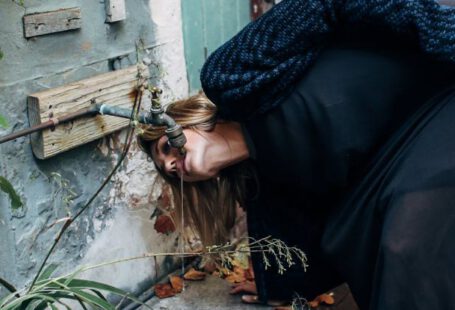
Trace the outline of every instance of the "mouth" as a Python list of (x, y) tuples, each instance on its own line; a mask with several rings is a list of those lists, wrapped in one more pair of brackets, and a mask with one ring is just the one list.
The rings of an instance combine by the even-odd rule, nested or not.
[(186, 158), (186, 153), (181, 159), (177, 161), (177, 167), (181, 175), (188, 175), (188, 173), (186, 167), (186, 162), (185, 164)]

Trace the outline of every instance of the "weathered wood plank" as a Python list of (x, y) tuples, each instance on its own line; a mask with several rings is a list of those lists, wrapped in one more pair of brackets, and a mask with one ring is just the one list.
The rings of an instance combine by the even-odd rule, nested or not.
[(125, 0), (105, 0), (106, 20), (106, 22), (111, 23), (120, 21), (126, 19), (126, 13)]
[(77, 29), (81, 28), (81, 9), (77, 7), (75, 8), (70, 8), (47, 12), (30, 14), (23, 17), (24, 30), (24, 34), (26, 38), (59, 32)]
[[(137, 65), (125, 69), (111, 72), (59, 87), (28, 95), (28, 108), (30, 127), (47, 121), (51, 118), (57, 118), (80, 110), (89, 107), (94, 100), (98, 103), (104, 103), (115, 106), (132, 107), (139, 74), (145, 78), (150, 76), (146, 67), (141, 68), (139, 73)], [(54, 130), (47, 129), (32, 135), (31, 140), (32, 148), (36, 158), (45, 159), (70, 149), (97, 139), (127, 126), (129, 122), (128, 119), (110, 116), (99, 116), (84, 117), (65, 124), (60, 124)]]

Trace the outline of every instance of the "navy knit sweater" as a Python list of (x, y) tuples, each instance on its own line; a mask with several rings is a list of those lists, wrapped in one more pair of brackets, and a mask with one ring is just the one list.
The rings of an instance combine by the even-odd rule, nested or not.
[(416, 40), (423, 51), (444, 60), (455, 62), (455, 8), (447, 7), (430, 0), (285, 0), (256, 21), (249, 24), (232, 39), (219, 48), (208, 58), (201, 72), (201, 82), (206, 95), (217, 104), (222, 117), (239, 121), (268, 110), (279, 102), (280, 98), (300, 79), (307, 68), (312, 64), (335, 30), (342, 27), (378, 26), (390, 31), (405, 35)]

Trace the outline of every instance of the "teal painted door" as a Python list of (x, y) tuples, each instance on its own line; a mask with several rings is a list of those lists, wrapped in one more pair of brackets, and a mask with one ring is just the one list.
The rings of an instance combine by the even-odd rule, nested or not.
[(250, 0), (181, 0), (185, 56), (186, 62), (190, 93), (194, 94), (201, 89), (200, 80), (200, 71), (206, 59), (214, 50), (232, 37), (247, 24), (250, 22)]

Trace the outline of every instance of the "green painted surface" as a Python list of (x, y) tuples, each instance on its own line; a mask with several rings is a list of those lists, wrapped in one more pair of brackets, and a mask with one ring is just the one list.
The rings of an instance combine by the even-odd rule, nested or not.
[(200, 71), (207, 57), (217, 48), (232, 37), (248, 23), (250, 22), (250, 0), (181, 0), (182, 8), (183, 31), (188, 80), (191, 93), (195, 93), (201, 89), (200, 80)]

